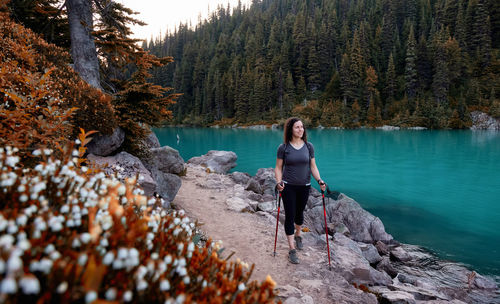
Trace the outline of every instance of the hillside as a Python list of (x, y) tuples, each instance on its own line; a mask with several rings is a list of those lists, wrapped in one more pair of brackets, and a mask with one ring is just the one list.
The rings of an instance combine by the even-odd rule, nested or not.
[(174, 109), (175, 123), (206, 125), (216, 121), (228, 123), (251, 124), (258, 122), (275, 122), (292, 114), (301, 115), (309, 125), (356, 127), (363, 125), (376, 126), (385, 123), (401, 126), (422, 126), (430, 128), (463, 128), (470, 125), (470, 111), (480, 110), (498, 118), (500, 114), (499, 91), (500, 3), (493, 0), (414, 0), (410, 1), (366, 0), (353, 1), (339, 0), (314, 1), (280, 0), (253, 1), (251, 7), (218, 8), (207, 21), (190, 28), (184, 24), (175, 31), (148, 43), (147, 49), (156, 55), (174, 57), (175, 63), (155, 71), (153, 79), (158, 84), (174, 87), (176, 92), (183, 94)]

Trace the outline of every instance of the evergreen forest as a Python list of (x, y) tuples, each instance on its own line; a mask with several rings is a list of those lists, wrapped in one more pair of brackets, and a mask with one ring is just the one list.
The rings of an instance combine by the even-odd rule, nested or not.
[(213, 124), (242, 125), (278, 123), (290, 115), (300, 115), (308, 126), (334, 126), (350, 128), (388, 124), (405, 127), (418, 126), (436, 129), (447, 128), (459, 129), (470, 126), (470, 111), (482, 111), (496, 118), (500, 117), (500, 2), (494, 0), (254, 0), (248, 8), (240, 3), (235, 7), (219, 6), (208, 18), (195, 25), (181, 24), (172, 32), (144, 43), (142, 47), (159, 57), (173, 56), (174, 62), (153, 72), (153, 83), (172, 88), (181, 95), (172, 109), (174, 116), (172, 123), (204, 126)]

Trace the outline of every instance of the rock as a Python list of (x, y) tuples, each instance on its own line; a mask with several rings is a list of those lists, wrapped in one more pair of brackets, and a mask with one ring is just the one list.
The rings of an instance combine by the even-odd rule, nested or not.
[(284, 304), (314, 304), (314, 301), (312, 297), (308, 295), (304, 295), (302, 298), (290, 297), (285, 300)]
[(231, 169), (235, 167), (236, 163), (237, 157), (235, 153), (230, 151), (221, 151), (211, 150), (206, 154), (199, 157), (194, 157), (188, 160), (188, 163), (195, 164), (203, 166), (207, 168), (212, 172), (225, 174)]
[(253, 210), (245, 200), (241, 198), (237, 197), (230, 197), (232, 198), (228, 198), (225, 202), (229, 210), (232, 210), (237, 212), (248, 211), (253, 211)]
[(274, 197), (275, 194), (274, 194), (276, 183), (274, 171), (274, 168), (262, 168), (257, 171), (257, 172), (255, 176), (250, 179), (256, 181), (260, 186), (261, 191), (260, 194), (266, 195), (270, 195)]
[(246, 191), (247, 195), (247, 197), (251, 200), (257, 201), (260, 202), (262, 201), (262, 195), (259, 194), (254, 192), (250, 192)]
[(339, 233), (344, 235), (348, 237), (350, 237), (350, 232), (348, 228), (342, 223), (330, 223), (327, 225), (328, 229), (328, 234), (330, 235), (334, 235), (335, 233)]
[(340, 266), (339, 269), (342, 275), (348, 282), (367, 285), (390, 285), (393, 281), (385, 272), (381, 272), (371, 267), (367, 260), (363, 256), (362, 252), (357, 243), (343, 235), (338, 233), (334, 234), (333, 251), (333, 260)]
[(485, 113), (478, 111), (474, 111), (470, 113), (473, 125), (470, 129), (473, 130), (500, 130), (500, 121), (490, 116)]
[(262, 188), (258, 181), (254, 179), (250, 179), (247, 184), (245, 188), (245, 190), (252, 191), (259, 194), (262, 194)]
[(402, 291), (393, 291), (387, 290), (379, 295), (379, 298), (383, 301), (387, 301), (382, 303), (404, 304), (415, 304), (417, 303), (413, 295), (409, 293)]
[(297, 297), (299, 298), (302, 297), (302, 293), (300, 290), (293, 286), (289, 285), (284, 285), (286, 286), (278, 286), (275, 288), (275, 292), (277, 292), (278, 297), (282, 298)]
[(270, 212), (274, 210), (275, 208), (275, 203), (274, 201), (271, 201), (267, 202), (263, 202), (258, 204), (257, 206), (257, 210), (263, 211), (266, 212)]
[(122, 180), (129, 177), (135, 177), (139, 173), (139, 183), (144, 190), (146, 195), (151, 196), (156, 189), (157, 185), (151, 174), (144, 166), (138, 158), (126, 152), (121, 152), (114, 156), (103, 157), (90, 154), (86, 157), (89, 161), (101, 167), (106, 175), (110, 175), (119, 174), (119, 179)]
[(365, 259), (371, 264), (373, 264), (377, 263), (382, 260), (382, 258), (379, 254), (375, 246), (371, 244), (367, 244), (361, 243), (363, 244), (359, 244), (359, 246)]
[[(350, 236), (353, 240), (368, 243), (372, 243), (378, 241), (389, 242), (393, 239), (391, 235), (386, 233), (383, 223), (379, 219), (363, 209), (358, 203), (345, 195), (341, 195), (337, 201), (329, 199), (325, 201), (326, 205), (327, 223), (333, 223), (336, 225), (344, 224), (350, 232)], [(313, 231), (317, 233), (323, 233), (324, 229), (324, 215), (322, 206), (317, 206), (305, 211), (304, 216), (306, 225)]]
[(480, 275), (476, 273), (474, 280), (474, 284), (477, 288), (482, 289), (492, 289), (490, 290), (496, 289), (498, 288), (495, 282)]
[(246, 185), (250, 179), (251, 177), (248, 173), (240, 172), (234, 172), (228, 175), (233, 179), (233, 181), (239, 184)]
[(142, 142), (143, 147), (147, 150), (154, 148), (158, 148), (161, 146), (159, 140), (154, 132), (149, 133), (149, 134)]
[(248, 126), (247, 129), (256, 130), (266, 130), (267, 128), (267, 126), (265, 125), (251, 125), (253, 126)]
[(385, 125), (381, 127), (376, 127), (376, 129), (387, 131), (400, 130), (400, 127), (396, 126)]
[(380, 241), (377, 241), (375, 245), (379, 253), (379, 254), (384, 255), (388, 255), (390, 252), (388, 246), (384, 243)]
[(393, 260), (401, 262), (407, 262), (413, 259), (412, 258), (402, 247), (397, 247), (392, 250), (391, 250), (390, 254), (391, 260)]
[(153, 173), (153, 177), (157, 183), (156, 193), (157, 191), (163, 198), (169, 202), (172, 202), (181, 186), (182, 182), (181, 178), (177, 175), (169, 173), (164, 173), (156, 169)]
[(393, 267), (388, 257), (383, 257), (381, 261), (377, 264), (376, 269), (380, 271), (384, 271), (392, 278), (396, 277), (398, 274), (397, 270)]
[(142, 158), (142, 160), (145, 166), (148, 170), (152, 171), (156, 169), (164, 173), (170, 173), (178, 175), (184, 173), (185, 169), (184, 160), (180, 155), (178, 151), (168, 146), (162, 146), (164, 147), (154, 148), (150, 149), (148, 155)]
[(113, 132), (113, 133), (109, 135), (101, 134), (93, 136), (91, 141), (87, 145), (87, 153), (92, 154), (98, 156), (107, 156), (111, 154), (119, 148), (122, 144), (125, 138), (125, 132), (118, 126)]

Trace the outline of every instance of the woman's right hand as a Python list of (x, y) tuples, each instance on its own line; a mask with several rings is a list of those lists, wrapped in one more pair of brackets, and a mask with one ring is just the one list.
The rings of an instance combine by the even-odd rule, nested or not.
[(276, 187), (279, 192), (283, 191), (285, 185), (284, 184), (282, 180), (280, 183), (277, 183)]

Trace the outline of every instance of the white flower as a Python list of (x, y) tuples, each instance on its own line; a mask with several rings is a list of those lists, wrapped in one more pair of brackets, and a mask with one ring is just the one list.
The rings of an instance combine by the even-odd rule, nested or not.
[(56, 232), (62, 230), (64, 228), (61, 222), (57, 221), (58, 222), (54, 222), (51, 226), (51, 230), (54, 232)]
[(0, 274), (3, 274), (5, 272), (6, 268), (4, 260), (0, 258)]
[(60, 210), (60, 212), (64, 214), (64, 213), (68, 213), (69, 211), (69, 205), (66, 204), (62, 206)]
[(47, 258), (42, 258), (42, 259), (38, 265), (38, 269), (46, 274), (50, 273), (53, 263), (53, 261)]
[(19, 282), (19, 284), (24, 294), (38, 294), (40, 291), (40, 284), (38, 280), (35, 276), (31, 275), (27, 276), (24, 276)]
[(190, 242), (187, 249), (188, 251), (189, 252), (195, 251), (194, 250), (195, 246), (193, 242)]
[(68, 283), (65, 281), (60, 284), (59, 285), (56, 290), (57, 292), (57, 293), (61, 294), (66, 292), (68, 287)]
[(180, 304), (184, 303), (185, 299), (185, 295), (183, 294), (179, 295), (176, 299), (176, 303), (178, 304)]
[(148, 283), (146, 281), (141, 279), (137, 283), (137, 287), (136, 287), (138, 291), (140, 291), (144, 290), (148, 287)]
[(90, 234), (86, 232), (87, 233), (82, 233), (80, 236), (81, 241), (85, 244), (86, 244), (91, 240), (91, 236)]
[(164, 257), (164, 260), (167, 265), (170, 265), (168, 264), (172, 263), (172, 256), (170, 255), (168, 255)]
[(133, 294), (132, 291), (128, 290), (126, 291), (125, 291), (123, 295), (123, 299), (125, 302), (129, 302), (132, 301)]
[(94, 291), (90, 291), (86, 293), (85, 299), (86, 303), (90, 303), (96, 300), (97, 298), (97, 293)]
[(130, 248), (128, 252), (128, 255), (133, 258), (138, 258), (139, 256), (139, 251), (135, 248)]
[(18, 242), (17, 246), (20, 250), (25, 251), (29, 250), (31, 248), (31, 244), (28, 240), (24, 239), (19, 241)]
[(17, 291), (17, 286), (16, 281), (15, 279), (11, 277), (8, 277), (3, 280), (2, 281), (0, 287), (0, 293), (7, 294), (15, 294)]
[(124, 268), (125, 264), (124, 266), (124, 261), (121, 259), (115, 259), (113, 262), (113, 269), (120, 269)]
[(151, 256), (151, 257), (153, 260), (157, 260), (159, 258), (159, 254), (155, 252), (156, 253), (152, 253)]
[(189, 276), (185, 276), (183, 279), (183, 281), (186, 285), (190, 283), (190, 279)]
[(242, 291), (246, 288), (245, 287), (244, 283), (240, 283), (238, 286), (238, 290), (241, 291)]
[(114, 257), (114, 253), (112, 251), (108, 251), (110, 252), (107, 252), (102, 261), (104, 265), (111, 265), (109, 264), (113, 263)]
[(107, 290), (105, 294), (106, 299), (110, 301), (114, 301), (116, 298), (117, 292), (116, 288), (111, 288)]
[(122, 247), (118, 249), (118, 251), (117, 258), (120, 259), (126, 259), (128, 255), (128, 250), (125, 248)]
[(72, 247), (73, 248), (77, 248), (81, 246), (81, 245), (80, 241), (76, 238), (74, 240), (73, 238)]
[(22, 194), (19, 198), (19, 199), (21, 203), (25, 203), (28, 199), (28, 196), (26, 194)]
[(15, 255), (11, 255), (8, 260), (7, 263), (7, 269), (8, 273), (10, 273), (18, 271), (22, 269), (23, 265), (23, 263), (19, 256)]
[(26, 189), (25, 185), (20, 185), (17, 190), (19, 192), (24, 192)]
[(5, 164), (13, 168), (18, 163), (20, 159), (19, 156), (10, 156), (5, 160)]
[(182, 221), (178, 218), (175, 218), (174, 220), (174, 224), (177, 225)]
[(55, 250), (55, 246), (52, 244), (48, 244), (50, 245), (47, 245), (44, 251), (46, 254), (50, 254)]
[(88, 258), (89, 257), (85, 254), (81, 254), (78, 258), (78, 264), (82, 266), (85, 266), (87, 262)]
[(160, 283), (160, 290), (163, 291), (168, 291), (170, 288), (170, 284), (168, 280), (167, 279), (163, 279)]

